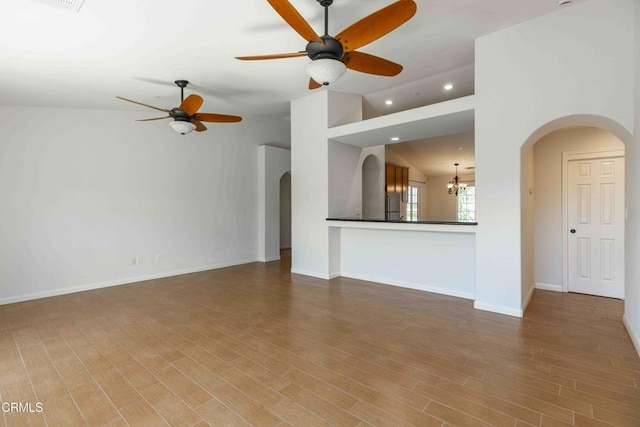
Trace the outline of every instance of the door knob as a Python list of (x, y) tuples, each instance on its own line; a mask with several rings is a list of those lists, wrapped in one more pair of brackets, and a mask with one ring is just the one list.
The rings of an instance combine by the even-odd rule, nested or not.
[(570, 232), (570, 233), (575, 234), (576, 232), (576, 230), (575, 229), (571, 229)]

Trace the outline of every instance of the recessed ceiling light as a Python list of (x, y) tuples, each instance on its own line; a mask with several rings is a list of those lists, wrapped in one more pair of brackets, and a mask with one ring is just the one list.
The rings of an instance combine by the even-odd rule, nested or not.
[(401, 139), (398, 137), (391, 137), (390, 140), (396, 142), (394, 141), (398, 141)]
[(460, 146), (460, 147), (457, 148), (460, 150), (462, 150), (464, 148)]
[(393, 100), (389, 99), (385, 101), (386, 106), (387, 105), (391, 105), (393, 104)]
[(453, 85), (452, 83), (448, 83), (444, 85), (444, 90), (447, 90), (448, 91), (453, 89)]

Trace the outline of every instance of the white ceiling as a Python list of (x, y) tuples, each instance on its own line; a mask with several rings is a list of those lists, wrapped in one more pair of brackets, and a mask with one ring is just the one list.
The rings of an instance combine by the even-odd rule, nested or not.
[(424, 176), (440, 176), (444, 175), (453, 177), (455, 173), (455, 163), (459, 163), (458, 175), (474, 174), (475, 170), (470, 168), (475, 168), (474, 141), (474, 133), (459, 133), (439, 137), (387, 145), (387, 148), (393, 151), (416, 167)]
[[(289, 115), (289, 101), (307, 95), (306, 57), (263, 61), (237, 61), (234, 56), (302, 51), (306, 44), (264, 0), (209, 1), (205, 0), (86, 0), (78, 13), (53, 8), (36, 0), (3, 1), (0, 13), (0, 105), (17, 105), (139, 110), (141, 118), (157, 116), (156, 112), (115, 99), (117, 95), (165, 108), (179, 105), (179, 90), (171, 82), (185, 78), (198, 86), (192, 90), (204, 96), (202, 111), (244, 115)], [(359, 50), (403, 64), (405, 71), (393, 78), (366, 75), (351, 70), (331, 87), (335, 90), (365, 95), (367, 115), (378, 115), (473, 93), (474, 38), (555, 10), (558, 0), (417, 0), (417, 15), (397, 30)], [(367, 15), (389, 4), (393, 0), (336, 0), (330, 11), (329, 33), (335, 34)], [(323, 10), (315, 0), (289, 0), (320, 34), (323, 26)], [(451, 93), (442, 93), (442, 84), (449, 81), (457, 85)], [(383, 106), (382, 101), (392, 97), (396, 103), (390, 107)]]

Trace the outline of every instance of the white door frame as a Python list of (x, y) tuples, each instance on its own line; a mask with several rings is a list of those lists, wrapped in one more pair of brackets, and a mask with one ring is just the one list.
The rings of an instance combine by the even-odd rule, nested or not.
[[(568, 168), (569, 161), (613, 157), (625, 157), (625, 149), (605, 149), (601, 151), (587, 150), (575, 150), (562, 152), (562, 215), (563, 275), (562, 292), (568, 292), (568, 276), (569, 272), (568, 265), (568, 218)], [(622, 262), (626, 261), (623, 258)]]

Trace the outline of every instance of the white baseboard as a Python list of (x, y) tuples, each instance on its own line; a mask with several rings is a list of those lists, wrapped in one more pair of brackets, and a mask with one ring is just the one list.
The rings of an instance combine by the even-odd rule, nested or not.
[(361, 280), (373, 282), (388, 285), (418, 290), (451, 296), (473, 300), (476, 296), (472, 293), (457, 291), (444, 288), (416, 283), (369, 276), (344, 272), (342, 272), (340, 276)]
[(639, 356), (640, 354), (640, 336), (633, 328), (626, 315), (627, 314), (623, 315), (623, 324), (624, 324), (631, 339), (638, 354)]
[(535, 286), (531, 286), (529, 291), (522, 305), (522, 310), (521, 310), (523, 314), (524, 315), (533, 295), (534, 291), (536, 288)]
[(327, 275), (314, 272), (307, 270), (301, 269), (291, 268), (291, 273), (307, 276), (316, 278), (324, 280), (330, 280), (342, 276), (338, 273), (332, 273)]
[(45, 291), (19, 295), (0, 299), (0, 305), (10, 304), (44, 298), (104, 288), (163, 278), (193, 273), (256, 262), (257, 258), (247, 259), (221, 263), (211, 265), (154, 274), (125, 278), (93, 283), (77, 286)]
[(282, 258), (279, 256), (276, 256), (272, 257), (262, 258), (262, 257), (257, 260), (260, 262), (267, 262), (278, 261)]
[(523, 317), (523, 313), (522, 309), (515, 309), (503, 306), (499, 306), (488, 304), (483, 303), (476, 300), (474, 303), (474, 308), (480, 310), (516, 317)]
[(563, 292), (563, 290), (562, 285), (557, 285), (542, 283), (536, 282), (535, 284), (535, 288), (537, 289), (553, 291), (558, 292)]
[(307, 270), (292, 268), (291, 269), (291, 273), (303, 275), (317, 278), (325, 280), (329, 280), (332, 278), (331, 275), (322, 274), (314, 272)]

